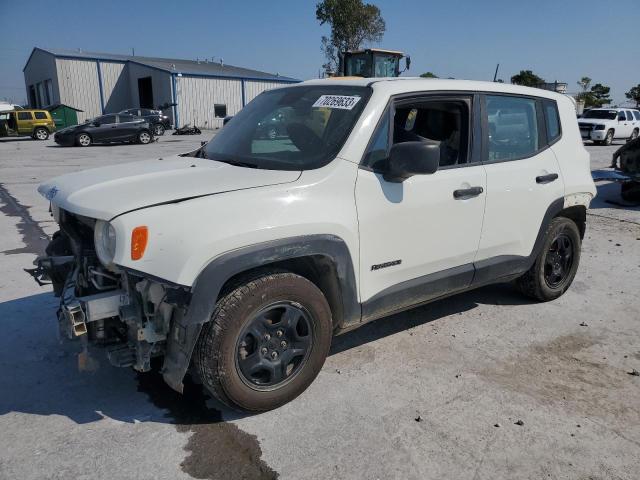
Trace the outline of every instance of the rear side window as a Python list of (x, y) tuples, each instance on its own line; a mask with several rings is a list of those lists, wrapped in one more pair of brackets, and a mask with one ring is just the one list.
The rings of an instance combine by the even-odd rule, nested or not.
[(34, 114), (36, 119), (41, 119), (39, 120), (47, 119), (47, 116), (45, 112), (35, 112)]
[(134, 119), (135, 118), (131, 115), (126, 115), (120, 114), (118, 117), (118, 123), (123, 123), (132, 122)]
[(635, 118), (635, 119), (640, 121), (640, 111), (635, 110), (634, 109), (633, 114)]
[(18, 112), (18, 119), (21, 120), (32, 120), (32, 116), (31, 112)]
[(497, 161), (513, 160), (534, 155), (539, 150), (539, 137), (536, 106), (536, 101), (530, 98), (494, 95), (487, 95), (486, 100), (486, 107), (489, 133), (488, 150), (488, 161)]
[(543, 103), (544, 107), (544, 111), (547, 133), (547, 141), (549, 144), (553, 143), (556, 139), (560, 137), (561, 133), (561, 129), (559, 116), (556, 102), (551, 100), (544, 100)]
[(625, 111), (626, 113), (626, 120), (629, 121), (633, 121), (633, 117), (630, 111)]

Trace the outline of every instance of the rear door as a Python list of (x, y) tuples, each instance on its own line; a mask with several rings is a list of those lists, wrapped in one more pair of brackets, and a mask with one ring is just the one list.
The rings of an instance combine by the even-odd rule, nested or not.
[(33, 130), (33, 117), (32, 112), (28, 111), (17, 111), (17, 129), (19, 134), (24, 135), (30, 135)]
[[(358, 172), (355, 192), (360, 234), (360, 279), (361, 297), (364, 302), (363, 317), (370, 319), (468, 286), (473, 276), (473, 262), (477, 251), (485, 204), (486, 175), (480, 162), (479, 131), (479, 113), (478, 96), (455, 95), (424, 95), (392, 102), (388, 112), (382, 117)], [(401, 183), (390, 182), (384, 179), (385, 164), (391, 145), (407, 141), (417, 141), (439, 144), (441, 152), (440, 168), (433, 174), (412, 176)], [(468, 196), (459, 194), (468, 190)]]
[(117, 121), (116, 138), (119, 140), (124, 140), (133, 138), (136, 134), (139, 123), (133, 115), (119, 114)]
[[(485, 144), (484, 161), (487, 174), (487, 190), (484, 222), (476, 262), (478, 269), (530, 255), (545, 215), (552, 203), (564, 198), (564, 185), (557, 159), (550, 146), (561, 137), (557, 106), (554, 101), (514, 95), (485, 95), (484, 100)], [(545, 115), (550, 118), (550, 129), (546, 128)], [(479, 271), (479, 279), (483, 272)]]

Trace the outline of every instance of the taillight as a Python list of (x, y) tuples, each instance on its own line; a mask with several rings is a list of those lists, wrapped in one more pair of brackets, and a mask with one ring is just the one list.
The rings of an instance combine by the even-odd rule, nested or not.
[(138, 226), (133, 229), (131, 237), (131, 260), (138, 260), (142, 258), (144, 254), (147, 245), (148, 237), (148, 228), (145, 226)]

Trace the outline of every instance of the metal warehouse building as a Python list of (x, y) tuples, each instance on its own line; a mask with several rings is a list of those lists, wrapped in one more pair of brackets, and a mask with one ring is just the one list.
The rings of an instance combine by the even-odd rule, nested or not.
[(61, 103), (79, 109), (78, 118), (80, 122), (104, 113), (113, 113), (129, 108), (154, 108), (167, 104), (177, 104), (164, 111), (171, 117), (175, 125), (195, 124), (202, 128), (219, 128), (225, 115), (235, 115), (244, 105), (263, 91), (299, 81), (277, 75), (205, 60), (185, 60), (34, 48), (23, 70), (29, 103), (32, 108), (41, 108), (52, 104)]

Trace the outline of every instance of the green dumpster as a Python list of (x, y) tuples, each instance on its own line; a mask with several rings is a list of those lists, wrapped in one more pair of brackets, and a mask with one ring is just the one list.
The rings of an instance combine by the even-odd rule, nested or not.
[(82, 110), (63, 104), (58, 103), (45, 108), (50, 112), (50, 113), (58, 130), (69, 126), (78, 125), (77, 112), (82, 112)]

